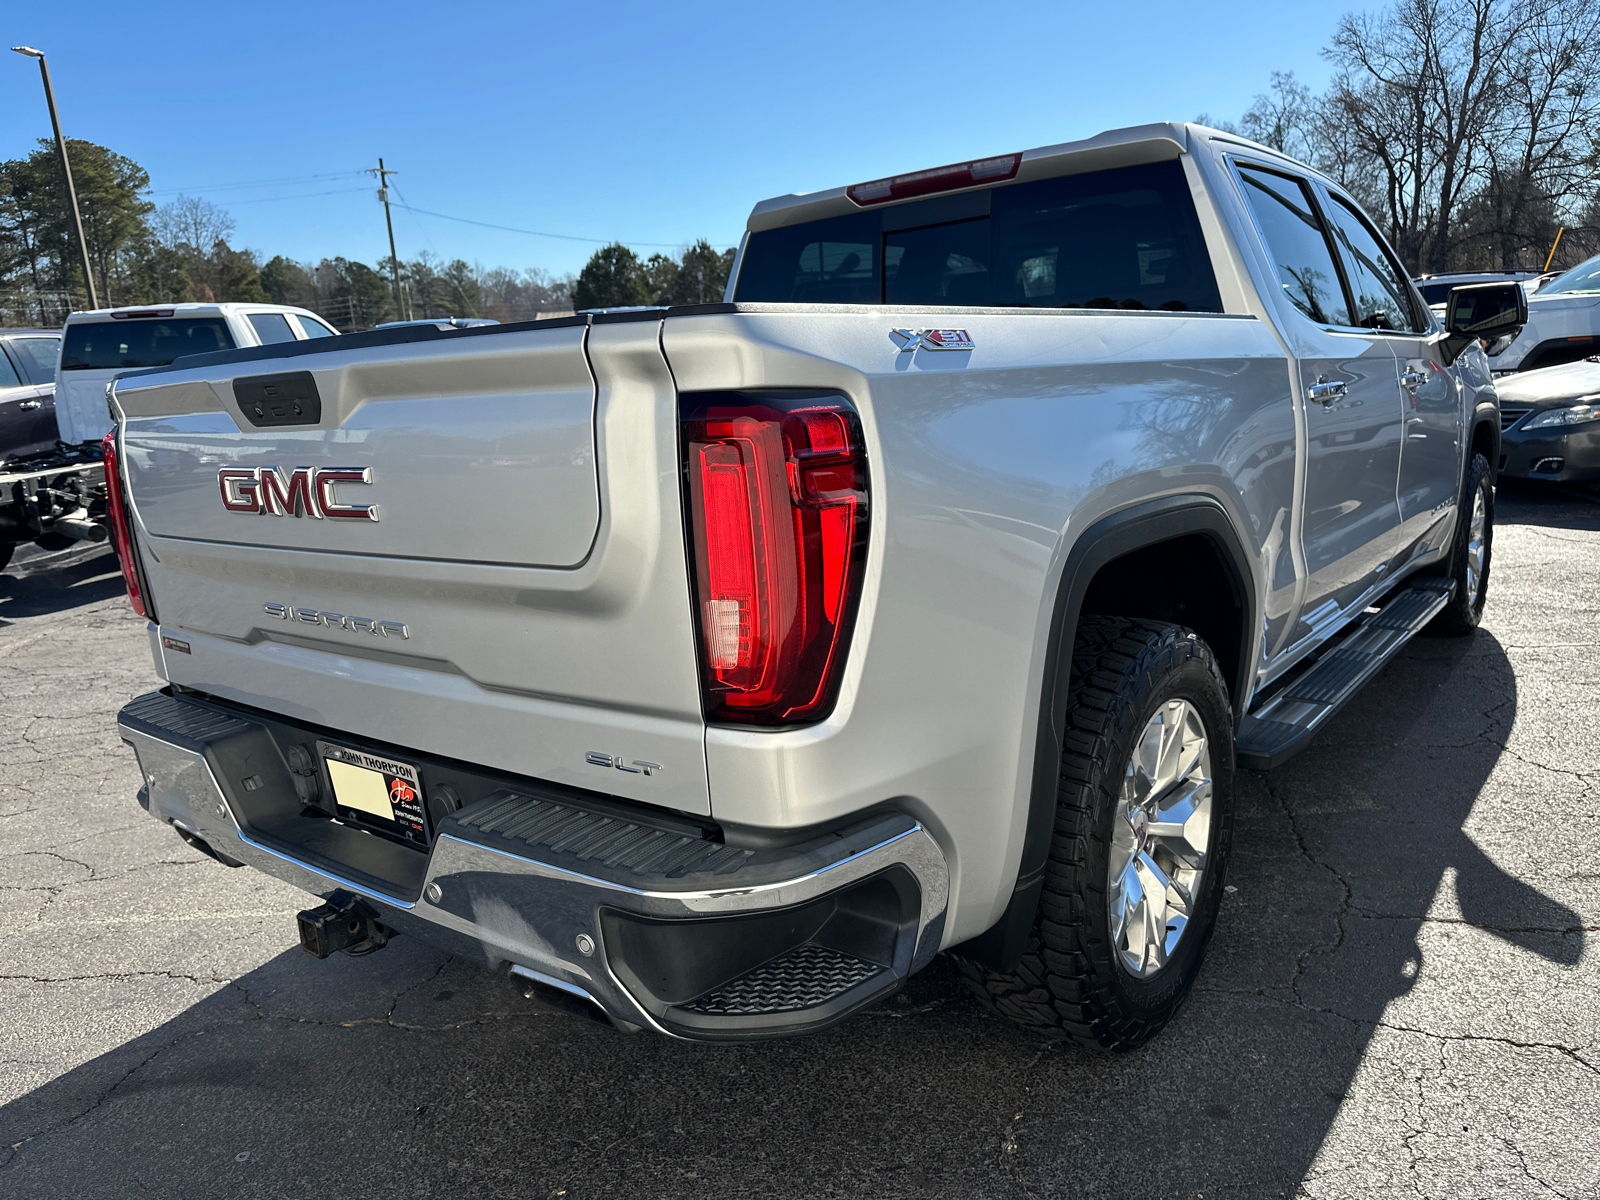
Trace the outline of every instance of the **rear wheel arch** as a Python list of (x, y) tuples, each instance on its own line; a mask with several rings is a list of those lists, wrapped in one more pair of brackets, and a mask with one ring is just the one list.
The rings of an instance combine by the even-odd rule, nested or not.
[[(1012, 970), (1026, 946), (1040, 898), (1055, 818), (1072, 656), (1079, 622), (1087, 615), (1145, 617), (1188, 626), (1212, 647), (1228, 684), (1235, 725), (1243, 712), (1253, 674), (1254, 634), (1260, 623), (1250, 558), (1227, 509), (1214, 496), (1185, 493), (1142, 503), (1100, 518), (1083, 531), (1068, 553), (1057, 588), (1044, 665), (1026, 829), (1014, 890), (1004, 914), (992, 928), (960, 946), (961, 955), (996, 971)], [(1179, 576), (1183, 586), (1147, 586), (1152, 572), (1165, 583), (1163, 565)], [(1127, 605), (1138, 611), (1109, 611), (1115, 605)]]

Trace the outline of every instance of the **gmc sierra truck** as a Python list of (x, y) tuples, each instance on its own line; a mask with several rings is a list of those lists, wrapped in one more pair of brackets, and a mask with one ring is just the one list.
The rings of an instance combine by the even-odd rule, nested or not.
[(447, 332), (424, 326), (192, 356), (116, 382), (106, 447), (121, 565), (166, 687), (129, 702), (118, 721), (143, 770), (139, 803), (205, 854), (277, 875), (322, 899), (297, 917), (307, 951), (369, 953), (405, 932), (508, 971), (523, 990), (635, 1029), (701, 1040), (757, 1039), (817, 1030), (883, 998), (946, 949), (987, 1004), (1027, 1027), (1120, 1050), (1161, 1029), (1191, 987), (1217, 920), (1230, 846), (1236, 765), (1269, 769), (1292, 753), (1423, 626), (1462, 636), (1478, 624), (1489, 576), (1499, 418), (1482, 342), (1516, 329), (1526, 306), (1515, 282), (1457, 288), (1442, 328), (1366, 216), (1332, 181), (1266, 148), (1199, 126), (1161, 124), (758, 204), (722, 304), (611, 312)]

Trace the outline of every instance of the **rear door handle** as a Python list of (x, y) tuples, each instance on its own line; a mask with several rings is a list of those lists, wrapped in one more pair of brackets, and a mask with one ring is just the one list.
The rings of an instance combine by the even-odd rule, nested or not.
[(1414, 390), (1423, 385), (1427, 380), (1427, 374), (1413, 369), (1409, 369), (1400, 376), (1401, 385), (1410, 390)]
[(19, 405), (20, 411), (33, 411), (41, 408), (43, 402), (36, 400), (23, 401)]
[(1320, 381), (1307, 387), (1307, 395), (1309, 399), (1326, 407), (1331, 405), (1348, 394), (1348, 384), (1344, 381)]

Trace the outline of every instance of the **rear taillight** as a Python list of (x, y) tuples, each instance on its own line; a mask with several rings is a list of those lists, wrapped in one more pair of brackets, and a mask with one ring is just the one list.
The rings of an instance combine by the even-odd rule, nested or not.
[(837, 398), (743, 398), (732, 396), (698, 397), (685, 413), (684, 432), (687, 502), (692, 541), (705, 707), (708, 719), (741, 724), (784, 725), (823, 719), (834, 702), (860, 588), (866, 547), (868, 484), (860, 421), (851, 406)]
[(125, 503), (116, 442), (116, 429), (106, 434), (102, 442), (102, 449), (107, 499), (107, 518), (111, 540), (118, 558), (132, 607), (138, 615), (154, 619), (147, 611), (135, 545)]

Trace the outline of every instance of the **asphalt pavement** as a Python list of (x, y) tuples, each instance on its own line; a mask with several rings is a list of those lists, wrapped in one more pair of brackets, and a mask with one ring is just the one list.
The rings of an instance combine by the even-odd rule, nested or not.
[(204, 859), (136, 806), (136, 762), (114, 733), (117, 708), (155, 684), (143, 622), (128, 610), (113, 558), (102, 549), (20, 554), (0, 582), (0, 1197), (566, 1198), (925, 1197), (1600, 1197), (1600, 1014), (1600, 803), (1599, 503), (1584, 493), (1502, 488), (1486, 624), (1469, 640), (1416, 639), (1297, 760), (1270, 774), (1242, 773), (1231, 893), (1197, 990), (1177, 1020), (1144, 1050), (1112, 1056), (1040, 1040), (982, 1011), (941, 958), (890, 1002), (820, 1036), (756, 1046), (708, 1047), (622, 1034), (524, 1001), (504, 980), (405, 937), (370, 958), (315, 961), (296, 947), (293, 914), (308, 898), (276, 880)]

